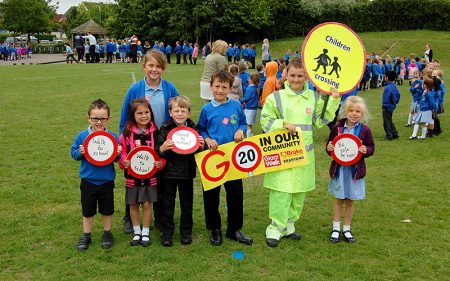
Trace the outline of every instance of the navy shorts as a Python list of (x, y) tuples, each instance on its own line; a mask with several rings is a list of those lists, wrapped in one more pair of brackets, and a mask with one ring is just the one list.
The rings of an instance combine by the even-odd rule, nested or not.
[(113, 215), (114, 211), (114, 188), (115, 186), (114, 181), (111, 181), (102, 185), (95, 185), (83, 179), (82, 178), (80, 186), (81, 196), (82, 213), (84, 217), (90, 217), (94, 216), (97, 212), (97, 204), (99, 213), (106, 216)]

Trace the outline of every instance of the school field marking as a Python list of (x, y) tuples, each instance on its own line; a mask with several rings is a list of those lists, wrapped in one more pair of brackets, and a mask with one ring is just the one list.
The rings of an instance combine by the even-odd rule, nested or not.
[(133, 78), (133, 83), (136, 83), (136, 79), (135, 74), (134, 72), (131, 72), (132, 80)]
[(381, 56), (382, 57), (383, 57), (389, 52), (393, 49), (393, 48), (398, 42), (398, 40), (394, 42)]

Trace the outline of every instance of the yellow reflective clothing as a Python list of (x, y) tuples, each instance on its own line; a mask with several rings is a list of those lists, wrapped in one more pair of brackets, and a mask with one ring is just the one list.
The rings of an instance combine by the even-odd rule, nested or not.
[(336, 99), (330, 96), (327, 107), (323, 115), (321, 115), (324, 104), (324, 100), (318, 95), (308, 88), (308, 84), (305, 81), (304, 91), (299, 94), (294, 92), (287, 84), (285, 89), (278, 91), (267, 97), (266, 102), (261, 112), (261, 125), (263, 130), (267, 132), (283, 129), (283, 125), (288, 123), (292, 124), (301, 129), (303, 136), (308, 159), (308, 165), (283, 170), (274, 172), (266, 173), (264, 180), (264, 186), (270, 189), (289, 193), (306, 192), (315, 189), (315, 167), (313, 137), (313, 125), (318, 128), (322, 127), (334, 119), (335, 113), (340, 103), (340, 99)]

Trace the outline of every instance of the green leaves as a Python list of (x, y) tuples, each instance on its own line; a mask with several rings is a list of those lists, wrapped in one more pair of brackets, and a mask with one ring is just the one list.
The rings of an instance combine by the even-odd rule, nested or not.
[(46, 31), (50, 26), (50, 20), (54, 13), (54, 7), (50, 6), (45, 0), (4, 0), (0, 5), (0, 10), (3, 15), (3, 20), (2, 27), (11, 31), (22, 33), (41, 32)]

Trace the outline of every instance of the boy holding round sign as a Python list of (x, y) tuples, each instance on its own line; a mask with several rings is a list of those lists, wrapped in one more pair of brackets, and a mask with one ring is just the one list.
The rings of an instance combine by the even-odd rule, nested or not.
[(352, 243), (356, 241), (350, 229), (350, 227), (353, 211), (353, 200), (361, 200), (365, 198), (365, 183), (364, 179), (366, 172), (366, 167), (364, 159), (374, 154), (375, 146), (371, 131), (369, 127), (361, 123), (368, 120), (368, 111), (363, 99), (357, 96), (352, 96), (347, 99), (343, 110), (342, 119), (338, 120), (336, 124), (331, 131), (327, 143), (326, 150), (333, 158), (330, 168), (330, 175), (329, 192), (334, 195), (336, 199), (333, 208), (333, 228), (329, 239), (332, 243), (336, 243), (340, 241), (340, 223), (343, 205), (345, 204), (346, 208), (345, 213), (345, 222), (342, 233), (346, 242)]
[(178, 189), (181, 213), (180, 214), (180, 240), (182, 245), (188, 245), (192, 243), (192, 234), (193, 220), (192, 215), (193, 205), (194, 185), (193, 180), (196, 176), (196, 166), (194, 154), (204, 149), (204, 140), (198, 133), (195, 123), (189, 118), (191, 111), (191, 101), (185, 96), (179, 96), (171, 99), (169, 103), (169, 111), (171, 119), (167, 122), (163, 123), (161, 127), (156, 149), (160, 155), (166, 159), (166, 165), (162, 172), (161, 177), (163, 180), (160, 190), (162, 194), (162, 217), (161, 219), (162, 245), (168, 247), (172, 245), (172, 240), (175, 228), (174, 218), (176, 194)]
[(286, 129), (293, 135), (297, 134), (297, 129), (301, 129), (304, 140), (307, 161), (306, 165), (265, 174), (264, 184), (269, 190), (269, 216), (272, 221), (266, 230), (266, 244), (272, 248), (278, 246), (280, 239), (285, 237), (297, 240), (301, 239), (300, 233), (295, 232), (294, 224), (300, 217), (306, 193), (315, 189), (315, 167), (313, 137), (313, 125), (319, 128), (327, 124), (333, 119), (340, 102), (339, 92), (335, 88), (331, 88), (332, 95), (327, 104), (308, 87), (306, 72), (300, 59), (293, 59), (287, 67), (287, 81), (283, 90), (277, 91), (268, 96), (261, 113), (261, 128), (267, 132)]
[(118, 139), (117, 135), (107, 130), (107, 125), (110, 119), (110, 108), (103, 100), (99, 99), (91, 103), (88, 112), (88, 118), (90, 125), (87, 129), (78, 134), (71, 148), (71, 155), (74, 160), (81, 161), (79, 174), (81, 179), (80, 189), (81, 193), (81, 202), (83, 218), (83, 235), (76, 244), (76, 248), (81, 251), (88, 249), (91, 242), (91, 234), (92, 226), (98, 205), (99, 213), (102, 215), (104, 232), (102, 238), (102, 248), (106, 249), (113, 246), (113, 237), (111, 232), (112, 222), (112, 216), (114, 212), (114, 189), (115, 169), (113, 164), (121, 150), (121, 146), (118, 146)]

